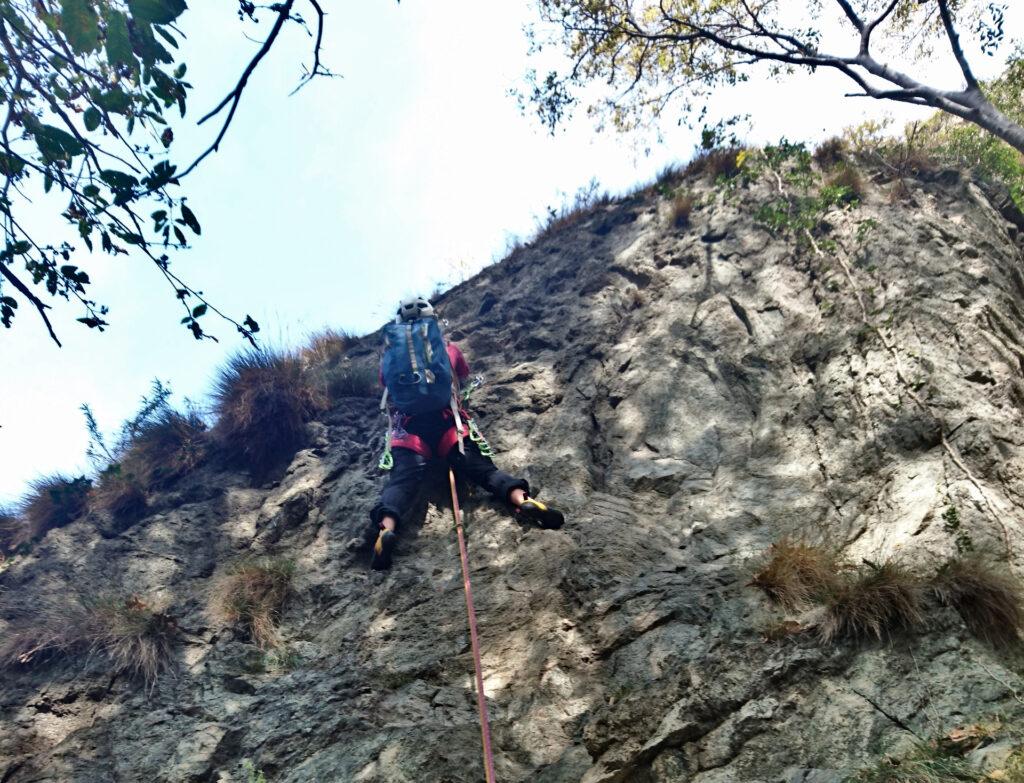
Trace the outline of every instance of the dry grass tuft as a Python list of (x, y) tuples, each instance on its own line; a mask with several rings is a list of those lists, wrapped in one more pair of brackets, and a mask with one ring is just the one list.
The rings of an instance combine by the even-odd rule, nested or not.
[(690, 217), (696, 202), (692, 194), (686, 193), (676, 195), (672, 202), (670, 215), (672, 225), (677, 228), (686, 228), (690, 223)]
[(849, 151), (846, 141), (840, 137), (835, 136), (820, 143), (816, 148), (813, 154), (814, 161), (823, 169), (828, 169), (846, 162)]
[(263, 558), (254, 560), (246, 560), (234, 565), (225, 576), (218, 581), (210, 603), (210, 612), (215, 621), (229, 625), (242, 624), (254, 643), (263, 650), (280, 645), (278, 626), (280, 614), (290, 593), (295, 569), (293, 562), (279, 558)]
[(307, 346), (301, 352), (302, 360), (309, 366), (321, 366), (335, 363), (341, 360), (350, 348), (358, 341), (356, 337), (344, 331), (331, 328), (326, 328), (310, 336)]
[(1006, 565), (999, 566), (976, 555), (952, 560), (941, 569), (932, 582), (932, 588), (940, 601), (956, 610), (972, 633), (996, 646), (1006, 646), (1019, 642), (1024, 628), (1024, 585), (1009, 572)]
[(220, 372), (213, 391), (214, 409), (218, 419), (215, 434), (231, 456), (260, 475), (294, 455), (306, 439), (306, 423), (327, 407), (327, 397), (322, 376), (306, 371), (300, 356), (294, 353), (264, 349), (260, 351), (251, 350), (236, 354)]
[(66, 526), (85, 513), (91, 486), (91, 482), (83, 476), (72, 479), (60, 474), (54, 474), (31, 482), (29, 496), (21, 503), (20, 514), (26, 525), (24, 543), (38, 540), (51, 530)]
[(924, 587), (922, 580), (899, 562), (891, 560), (879, 565), (868, 564), (868, 568), (851, 577), (839, 581), (835, 589), (826, 599), (826, 613), (818, 628), (819, 637), (825, 644), (840, 638), (863, 639), (880, 639), (894, 630), (911, 628), (923, 623), (924, 617), (922, 606)]
[(26, 531), (26, 527), (24, 523), (14, 510), (0, 505), (0, 561), (16, 551), (23, 542)]
[(33, 601), (32, 609), (13, 622), (11, 628), (0, 644), (0, 665), (28, 665), (57, 657), (84, 656), (87, 661), (98, 656), (106, 659), (114, 671), (140, 677), (150, 686), (173, 662), (173, 646), (177, 631), (176, 622), (165, 612), (156, 610), (140, 597), (132, 595), (126, 598), (103, 598), (92, 602), (73, 597)]
[(800, 541), (785, 539), (773, 544), (768, 550), (766, 560), (751, 580), (750, 585), (760, 588), (773, 601), (788, 609), (804, 606), (835, 591), (838, 577), (838, 560), (835, 552)]
[(904, 178), (898, 178), (891, 183), (888, 195), (889, 203), (893, 205), (912, 200), (913, 194)]
[(862, 201), (866, 192), (863, 178), (855, 167), (850, 165), (843, 165), (826, 180), (826, 187), (841, 188), (845, 191), (844, 201)]
[(685, 174), (690, 175), (702, 175), (714, 181), (720, 178), (730, 179), (740, 174), (740, 166), (737, 158), (742, 149), (738, 147), (728, 147), (703, 150), (696, 155), (685, 168)]
[(362, 362), (350, 363), (344, 362), (326, 370), (325, 379), (328, 394), (331, 400), (354, 397), (379, 397), (383, 389), (380, 383), (379, 370), (376, 364), (369, 362)]

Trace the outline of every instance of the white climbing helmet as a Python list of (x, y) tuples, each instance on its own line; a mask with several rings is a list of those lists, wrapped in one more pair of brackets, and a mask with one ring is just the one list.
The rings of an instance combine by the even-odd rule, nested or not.
[(397, 312), (398, 319), (401, 321), (408, 321), (420, 318), (429, 317), (434, 317), (435, 313), (433, 308), (429, 301), (422, 297), (417, 296), (402, 301), (399, 306)]

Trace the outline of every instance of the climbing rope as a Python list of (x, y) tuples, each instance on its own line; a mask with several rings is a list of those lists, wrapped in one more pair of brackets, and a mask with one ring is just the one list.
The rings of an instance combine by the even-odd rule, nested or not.
[(458, 499), (454, 472), (450, 467), (449, 474), (453, 514), (460, 552), (461, 565), (464, 579), (464, 589), (472, 652), (474, 661), (476, 686), (486, 783), (496, 783), (491, 742), (488, 712), (482, 674), (482, 667), (475, 612), (472, 596), (468, 558), (462, 523), (462, 514)]

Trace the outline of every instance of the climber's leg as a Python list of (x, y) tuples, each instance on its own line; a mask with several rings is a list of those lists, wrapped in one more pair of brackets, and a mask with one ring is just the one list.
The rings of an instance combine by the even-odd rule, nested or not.
[(374, 554), (371, 567), (377, 570), (385, 570), (390, 567), (392, 553), (397, 542), (396, 527), (414, 503), (425, 473), (428, 461), (427, 457), (407, 448), (394, 448), (393, 453), (394, 465), (391, 471), (388, 483), (384, 488), (378, 502), (370, 513), (371, 523), (379, 529), (374, 547)]

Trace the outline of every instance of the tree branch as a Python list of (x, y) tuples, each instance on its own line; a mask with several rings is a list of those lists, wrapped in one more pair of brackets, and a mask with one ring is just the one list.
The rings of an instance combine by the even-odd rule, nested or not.
[(5, 278), (36, 308), (45, 324), (52, 339), (58, 347), (63, 347), (60, 341), (57, 337), (50, 321), (45, 311), (49, 306), (43, 303), (9, 268), (7, 264), (0, 260), (0, 274)]
[(959, 36), (955, 29), (947, 0), (937, 0), (940, 14), (945, 31), (955, 57), (966, 80), (968, 92), (981, 92), (980, 87), (964, 54), (959, 41)]
[(285, 0), (285, 2), (276, 7), (277, 19), (264, 42), (244, 70), (237, 84), (224, 98), (220, 103), (198, 121), (200, 125), (220, 113), (225, 107), (229, 107), (225, 120), (213, 143), (182, 173), (177, 177), (179, 180), (193, 171), (201, 161), (218, 149), (232, 121), (248, 81), (253, 72), (272, 47), (291, 11), (295, 0)]

